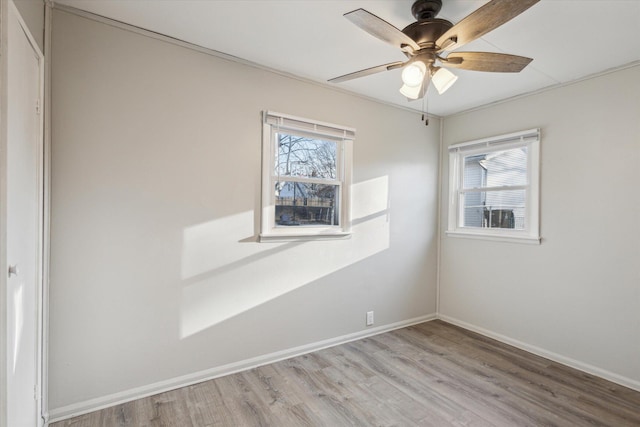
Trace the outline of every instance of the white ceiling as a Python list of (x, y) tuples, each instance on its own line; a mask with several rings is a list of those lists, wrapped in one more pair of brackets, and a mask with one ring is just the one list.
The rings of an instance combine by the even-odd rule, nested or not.
[[(361, 7), (401, 29), (414, 21), (410, 11), (413, 0), (127, 0), (56, 0), (55, 3), (70, 6), (120, 21), (227, 54), (264, 66), (325, 84), (328, 79), (369, 67), (407, 59), (400, 51), (364, 32), (341, 15)], [(535, 60), (519, 74), (507, 74), (452, 70), (460, 77), (455, 85), (442, 96), (431, 88), (428, 97), (428, 113), (444, 116), (511, 97), (579, 79), (586, 76), (640, 61), (640, 0), (542, 0), (518, 17), (462, 48), (461, 50), (499, 52), (531, 57)], [(408, 101), (397, 91), (401, 85), (400, 70), (394, 70), (334, 85), (344, 89), (404, 107), (422, 110), (422, 101)], [(457, 22), (488, 1), (484, 0), (443, 0), (443, 7), (438, 17)]]

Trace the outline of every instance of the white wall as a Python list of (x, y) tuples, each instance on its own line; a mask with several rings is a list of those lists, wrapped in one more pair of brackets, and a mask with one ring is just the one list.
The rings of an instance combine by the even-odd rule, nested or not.
[(21, 16), (25, 22), (41, 52), (44, 52), (44, 33), (45, 11), (44, 0), (13, 0)]
[[(511, 340), (535, 351), (640, 389), (640, 192), (637, 187), (640, 180), (640, 67), (636, 66), (564, 87), (444, 119), (444, 145), (536, 127), (541, 127), (541, 223), (542, 245), (536, 246), (442, 237), (440, 314), (463, 325)], [(444, 170), (442, 218), (447, 218), (447, 150), (443, 149)]]
[[(435, 314), (436, 227), (439, 120), (425, 128), (419, 115), (319, 86), (197, 52), (54, 9), (52, 43), (52, 231), (50, 301), (50, 410), (59, 416), (100, 404), (132, 390), (261, 355), (364, 331), (366, 310), (375, 310), (376, 327)], [(256, 244), (260, 201), (261, 111), (266, 109), (355, 127), (353, 204), (354, 234), (348, 241)]]

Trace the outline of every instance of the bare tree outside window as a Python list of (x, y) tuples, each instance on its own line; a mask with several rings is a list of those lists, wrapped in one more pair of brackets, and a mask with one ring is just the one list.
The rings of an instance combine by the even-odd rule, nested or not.
[(278, 134), (278, 153), (276, 157), (275, 174), (279, 176), (308, 177), (336, 180), (336, 172), (336, 158), (337, 144), (331, 141), (319, 140), (287, 134)]
[(339, 207), (338, 186), (334, 184), (338, 174), (337, 165), (337, 143), (333, 141), (317, 139), (291, 134), (278, 133), (275, 161), (275, 175), (279, 178), (275, 184), (275, 195), (276, 223), (281, 226), (339, 225)]

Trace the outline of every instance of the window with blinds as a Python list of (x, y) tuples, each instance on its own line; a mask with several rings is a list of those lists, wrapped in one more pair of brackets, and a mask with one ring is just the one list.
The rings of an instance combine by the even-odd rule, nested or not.
[(348, 236), (350, 230), (349, 203), (351, 175), (351, 144), (355, 136), (354, 129), (271, 112), (265, 112), (263, 128), (263, 180), (261, 240), (284, 240), (331, 238)]
[(503, 240), (518, 240), (535, 243), (539, 241), (539, 148), (540, 138), (538, 129), (531, 130), (453, 145), (449, 147), (450, 167), (450, 193), (448, 234), (455, 236), (464, 236), (480, 238), (495, 238)]

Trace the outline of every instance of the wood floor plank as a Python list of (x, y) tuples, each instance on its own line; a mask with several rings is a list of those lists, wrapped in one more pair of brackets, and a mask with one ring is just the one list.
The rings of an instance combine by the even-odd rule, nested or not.
[(632, 390), (441, 321), (431, 321), (186, 387), (54, 423), (51, 427), (153, 427), (330, 426), (369, 426), (392, 427), (401, 426), (470, 427), (535, 426), (587, 426), (640, 427), (640, 392)]
[[(488, 390), (475, 386), (471, 378), (447, 372), (425, 369), (426, 364), (417, 369), (413, 361), (399, 357), (394, 357), (381, 353), (376, 353), (375, 357), (390, 368), (387, 374), (391, 373), (387, 380), (399, 385), (408, 393), (417, 397), (426, 398), (425, 403), (438, 399), (437, 408), (450, 407), (454, 405), (461, 410), (466, 409), (495, 424), (507, 422), (511, 424), (524, 424), (526, 420), (519, 416), (518, 412), (512, 411), (501, 403), (495, 394), (487, 395)], [(447, 365), (445, 370), (450, 370), (456, 366)], [(450, 410), (453, 417), (458, 410)]]
[(225, 405), (232, 417), (232, 425), (243, 425), (266, 426), (271, 425), (271, 414), (267, 407), (263, 404), (240, 374), (237, 374), (219, 378), (220, 393)]
[[(596, 424), (599, 417), (608, 413), (609, 409), (602, 412), (602, 404), (607, 401), (611, 403), (611, 399), (614, 395), (605, 391), (599, 398), (592, 398), (595, 387), (589, 387), (588, 397), (578, 390), (573, 381), (581, 377), (596, 378), (574, 370), (569, 370), (554, 362), (539, 357), (535, 357), (521, 350), (501, 344), (494, 345), (477, 341), (468, 346), (464, 346), (464, 341), (460, 342), (462, 351), (469, 347), (473, 347), (479, 350), (475, 355), (483, 363), (477, 366), (472, 373), (476, 376), (482, 376), (484, 371), (491, 371), (499, 385), (510, 392), (514, 396), (518, 396), (545, 410), (544, 412), (558, 414), (562, 419), (569, 415), (569, 419), (580, 420), (582, 424)], [(629, 411), (637, 413), (638, 409), (636, 405), (635, 411), (628, 406), (631, 402), (625, 402), (616, 413), (606, 415), (614, 425), (626, 425), (633, 420)], [(468, 359), (463, 362), (465, 366), (472, 368), (473, 364)], [(580, 401), (592, 399), (588, 405), (581, 405)], [(598, 380), (600, 388), (608, 382)], [(557, 373), (551, 375), (552, 366)], [(573, 377), (572, 381), (567, 381), (568, 377)], [(558, 366), (563, 369), (557, 371)], [(468, 354), (464, 351), (460, 354)]]
[[(273, 418), (278, 420), (283, 425), (293, 425), (308, 426), (313, 425), (313, 421), (308, 409), (303, 404), (301, 399), (289, 392), (287, 388), (277, 387), (273, 375), (265, 375), (263, 370), (258, 368), (241, 373), (249, 385), (255, 392), (255, 396), (260, 400), (263, 407), (267, 407)], [(279, 378), (276, 373), (275, 378)]]
[[(488, 377), (497, 386), (510, 394), (511, 403), (516, 411), (524, 409), (529, 413), (546, 414), (544, 419), (538, 419), (536, 423), (554, 425), (563, 421), (567, 423), (578, 420), (583, 424), (594, 424), (592, 417), (575, 406), (577, 395), (573, 392), (564, 397), (559, 390), (549, 383), (550, 378), (541, 374), (540, 368), (548, 366), (551, 362), (544, 359), (540, 360), (531, 359), (531, 355), (528, 355), (527, 363), (520, 362), (515, 352), (525, 353), (512, 348), (508, 357), (499, 357), (500, 349), (496, 347), (492, 353), (487, 352), (482, 359), (480, 364), (474, 364), (474, 360), (467, 358), (461, 360), (451, 359), (462, 366), (467, 373), (476, 378)], [(493, 358), (494, 367), (488, 370), (487, 358)], [(467, 354), (463, 346), (459, 354)], [(478, 352), (473, 358), (478, 360)], [(461, 345), (465, 342), (459, 341)]]

